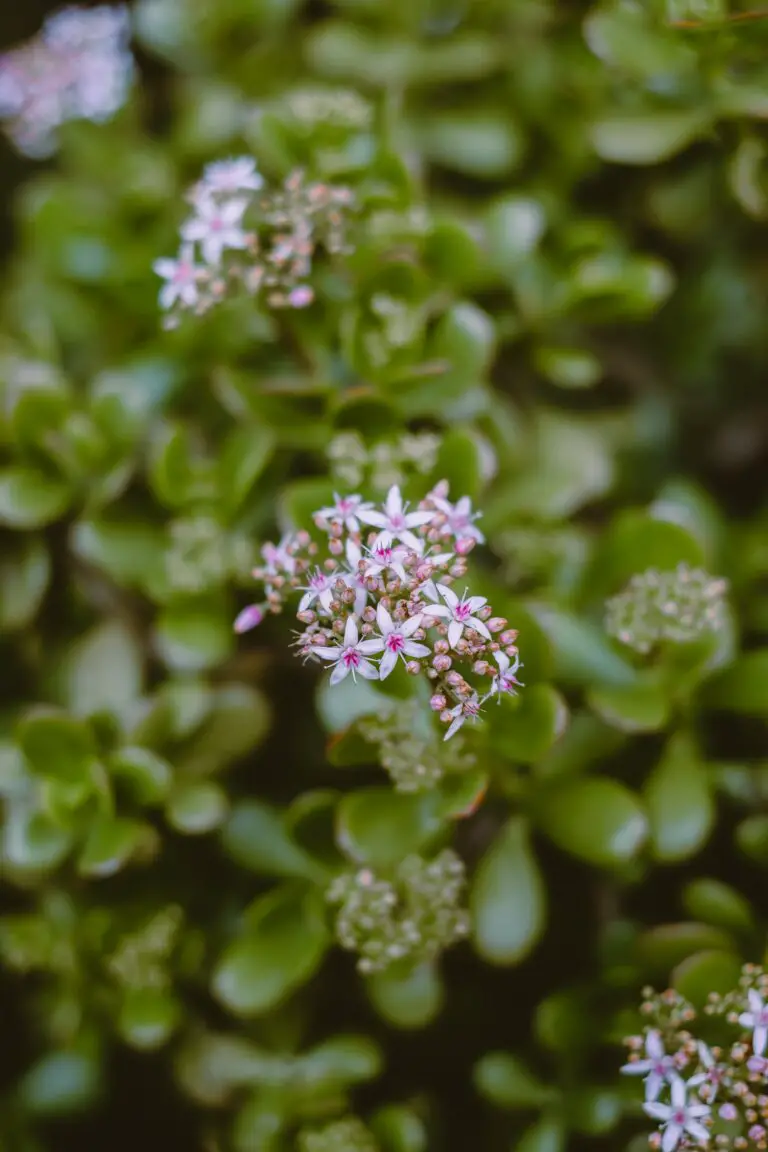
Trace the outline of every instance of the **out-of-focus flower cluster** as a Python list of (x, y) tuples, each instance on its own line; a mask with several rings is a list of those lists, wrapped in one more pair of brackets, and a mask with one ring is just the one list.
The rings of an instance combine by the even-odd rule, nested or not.
[(385, 491), (394, 485), (402, 485), (411, 473), (425, 475), (434, 470), (440, 445), (440, 437), (432, 432), (404, 433), (394, 440), (379, 440), (369, 448), (357, 432), (347, 431), (338, 434), (329, 443), (327, 453), (334, 482), (353, 488), (368, 486), (377, 491)]
[(302, 1130), (297, 1137), (297, 1152), (379, 1152), (379, 1146), (369, 1129), (358, 1117), (350, 1115), (341, 1119), (333, 1121), (320, 1128)]
[(673, 990), (658, 994), (646, 988), (641, 1011), (649, 1022), (642, 1035), (629, 1036), (630, 1061), (621, 1069), (625, 1074), (643, 1076), (645, 1092), (644, 1112), (661, 1126), (650, 1138), (651, 1147), (665, 1152), (714, 1144), (718, 1148), (745, 1152), (753, 1147), (761, 1152), (768, 1147), (768, 1061), (765, 1050), (768, 1045), (768, 974), (755, 965), (744, 965), (738, 988), (724, 997), (712, 993), (704, 1010), (707, 1017), (717, 1017), (730, 1037), (719, 1046), (709, 1046), (697, 1034), (701, 1022), (707, 1032), (707, 1021), (700, 1022), (695, 1009)]
[(210, 163), (186, 197), (193, 211), (180, 228), (181, 245), (176, 259), (162, 258), (155, 261), (154, 270), (165, 282), (159, 296), (160, 307), (166, 312), (165, 327), (175, 327), (182, 312), (201, 314), (239, 290), (252, 296), (263, 295), (268, 306), (275, 308), (305, 308), (314, 301), (314, 290), (309, 282), (314, 255), (319, 245), (333, 256), (347, 251), (347, 213), (354, 203), (350, 188), (308, 181), (300, 170), (292, 173), (278, 190), (263, 190), (264, 182), (252, 157), (243, 157)]
[(285, 536), (278, 545), (268, 544), (261, 550), (265, 563), (254, 570), (254, 577), (265, 586), (265, 602), (250, 605), (236, 618), (235, 629), (241, 633), (260, 623), (266, 612), (281, 612), (292, 593), (302, 591), (297, 617), (303, 626), (295, 644), (302, 658), (321, 661), (331, 668), (331, 686), (349, 676), (385, 680), (401, 663), (411, 675), (426, 674), (432, 685), (431, 707), (446, 728), (445, 739), (449, 739), (469, 720), (476, 720), (487, 699), (518, 694), (516, 631), (508, 628), (506, 619), (494, 617), (485, 597), (458, 594), (451, 585), (466, 575), (466, 556), (483, 537), (475, 522), (478, 517), (466, 496), (454, 504), (448, 501), (448, 484), (442, 481), (411, 511), (397, 487), (391, 488), (383, 506), (378, 508), (358, 495), (336, 496), (334, 504), (315, 513), (315, 526), (326, 537), (322, 549), (305, 530)]
[(327, 894), (328, 903), (339, 906), (334, 930), (341, 947), (358, 955), (358, 970), (365, 975), (381, 971), (402, 960), (414, 963), (431, 960), (466, 936), (469, 930), (469, 915), (459, 906), (466, 879), (463, 862), (452, 850), (446, 849), (429, 862), (418, 856), (408, 856), (399, 864), (391, 878), (378, 876), (368, 867), (335, 878)]
[(727, 581), (712, 576), (704, 570), (681, 564), (674, 571), (659, 571), (652, 568), (633, 576), (625, 590), (607, 602), (605, 624), (607, 632), (639, 653), (646, 654), (663, 642), (678, 644), (694, 641), (706, 632), (717, 632), (724, 624)]
[(33, 158), (43, 158), (52, 154), (57, 148), (57, 129), (70, 120), (84, 119), (99, 123), (110, 119), (125, 103), (134, 75), (134, 63), (130, 48), (130, 18), (127, 6), (103, 6), (92, 8), (68, 7), (48, 17), (37, 37), (0, 57), (0, 117), (5, 123), (5, 129), (19, 151)]
[(467, 770), (475, 764), (475, 756), (464, 750), (461, 736), (444, 748), (436, 742), (433, 727), (424, 723), (424, 713), (417, 700), (408, 700), (381, 714), (362, 718), (356, 726), (362, 737), (377, 746), (377, 759), (390, 777), (396, 791), (410, 793), (428, 790), (436, 785), (447, 773)]

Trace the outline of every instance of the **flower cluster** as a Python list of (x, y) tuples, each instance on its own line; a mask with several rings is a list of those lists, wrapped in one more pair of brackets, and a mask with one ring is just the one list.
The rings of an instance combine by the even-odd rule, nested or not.
[(476, 762), (473, 754), (464, 751), (461, 737), (442, 748), (436, 741), (432, 725), (424, 723), (424, 713), (415, 699), (398, 703), (397, 707), (378, 715), (363, 717), (355, 726), (363, 739), (378, 746), (378, 761), (389, 775), (396, 791), (409, 793), (430, 790), (448, 773), (468, 770)]
[(701, 569), (694, 569), (681, 563), (674, 571), (659, 571), (652, 568), (633, 576), (625, 590), (607, 602), (605, 622), (606, 629), (611, 635), (641, 654), (646, 654), (657, 645), (665, 642), (679, 644), (693, 641), (706, 632), (716, 632), (724, 625), (727, 581), (713, 577)]
[(328, 903), (339, 906), (335, 925), (337, 938), (341, 947), (358, 955), (358, 970), (365, 975), (384, 970), (392, 964), (404, 960), (414, 963), (431, 960), (466, 936), (469, 930), (469, 916), (459, 905), (465, 882), (465, 869), (461, 860), (451, 849), (446, 849), (429, 862), (418, 856), (407, 856), (397, 867), (391, 879), (378, 876), (369, 868), (343, 874), (334, 880), (327, 894)]
[(768, 1146), (768, 1059), (765, 1054), (768, 1043), (768, 974), (754, 965), (744, 966), (738, 988), (726, 997), (711, 995), (704, 1014), (717, 1017), (730, 1034), (723, 1045), (711, 1047), (697, 1036), (697, 1012), (673, 990), (658, 995), (646, 989), (642, 1012), (650, 1021), (643, 1034), (629, 1037), (627, 1042), (631, 1055), (622, 1072), (643, 1077), (645, 1091), (644, 1112), (660, 1124), (660, 1131), (651, 1135), (651, 1146), (664, 1152), (707, 1145), (744, 1152), (753, 1147), (763, 1152)]
[(401, 434), (396, 440), (380, 440), (369, 448), (357, 432), (346, 431), (340, 433), (331, 440), (327, 449), (332, 475), (336, 482), (351, 487), (359, 487), (367, 484), (377, 491), (386, 491), (392, 486), (402, 484), (410, 473), (426, 475), (435, 468), (441, 437), (429, 432)]
[(252, 157), (242, 157), (211, 163), (186, 196), (192, 212), (180, 228), (180, 251), (175, 259), (162, 258), (154, 262), (154, 271), (165, 281), (159, 296), (160, 307), (167, 312), (166, 327), (174, 327), (185, 310), (201, 314), (239, 289), (253, 296), (263, 293), (268, 306), (276, 308), (304, 308), (314, 301), (314, 291), (308, 282), (316, 249), (321, 244), (330, 255), (346, 252), (346, 212), (354, 200), (348, 188), (306, 181), (302, 172), (293, 172), (278, 191), (262, 191), (264, 182)]
[(320, 1128), (302, 1130), (297, 1137), (297, 1152), (379, 1152), (379, 1146), (367, 1126), (356, 1116), (350, 1115), (341, 1119), (333, 1121)]
[(37, 37), (0, 57), (0, 118), (6, 122), (6, 131), (20, 152), (33, 158), (50, 156), (57, 147), (57, 131), (64, 122), (79, 119), (102, 122), (111, 118), (125, 103), (134, 74), (134, 61), (129, 49), (130, 23), (128, 8), (123, 5), (113, 7), (105, 5), (93, 8), (68, 7), (48, 18)]
[(158, 912), (138, 930), (124, 937), (108, 960), (108, 969), (112, 977), (120, 984), (129, 988), (161, 989), (166, 987), (169, 981), (167, 966), (168, 958), (176, 945), (184, 917), (182, 909), (175, 905), (171, 905)]
[(515, 643), (517, 634), (502, 617), (494, 617), (485, 597), (457, 593), (451, 585), (466, 575), (466, 555), (483, 539), (468, 497), (451, 504), (446, 483), (441, 481), (413, 511), (404, 503), (398, 486), (391, 489), (383, 506), (378, 508), (358, 495), (337, 496), (334, 504), (315, 513), (315, 526), (326, 536), (323, 553), (306, 530), (285, 537), (278, 545), (268, 544), (262, 551), (265, 564), (254, 570), (254, 577), (265, 585), (265, 602), (248, 606), (237, 618), (234, 629), (240, 633), (260, 623), (267, 611), (280, 612), (289, 596), (298, 589), (303, 593), (297, 615), (303, 627), (295, 643), (303, 659), (323, 662), (331, 669), (330, 684), (336, 685), (349, 676), (385, 680), (400, 664), (413, 676), (423, 672), (432, 683), (431, 707), (447, 730), (443, 739), (449, 739), (468, 721), (477, 719), (487, 699), (517, 694), (519, 659)]

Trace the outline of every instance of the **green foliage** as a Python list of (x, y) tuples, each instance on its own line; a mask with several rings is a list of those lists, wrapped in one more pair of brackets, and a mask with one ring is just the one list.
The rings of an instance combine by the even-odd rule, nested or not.
[[(765, 63), (768, 21), (734, 0), (557, 4), (552, 0), (136, 0), (131, 9), (138, 72), (129, 100), (109, 123), (64, 122), (51, 163), (2, 166), (10, 226), (0, 304), (0, 860), (0, 1004), (7, 1021), (0, 1079), (0, 1148), (9, 1152), (53, 1152), (130, 1143), (185, 1148), (187, 1121), (204, 1152), (401, 1152), (628, 1146), (639, 1107), (617, 1074), (623, 1037), (639, 1031), (638, 990), (649, 981), (675, 989), (696, 1007), (735, 986), (742, 964), (765, 960), (764, 870), (768, 867), (768, 520), (764, 223), (768, 217)], [(275, 586), (238, 636), (232, 623), (252, 601), (263, 542), (301, 531), (319, 539), (313, 514), (347, 493), (380, 503), (394, 484), (413, 508), (443, 480), (483, 512), (465, 583), (494, 607), (501, 647), (520, 650), (520, 688), (445, 743), (445, 703), (424, 675), (329, 683), (295, 658)], [(224, 275), (207, 278), (205, 310), (173, 308), (174, 328), (165, 326), (154, 262), (175, 252), (190, 206), (183, 198), (208, 163), (252, 155), (264, 182), (249, 207), (254, 238)], [(136, 1109), (131, 1076), (140, 1065), (152, 1097)], [(0, 20), (5, 41), (21, 36), (11, 4)], [(313, 247), (308, 269), (295, 262), (296, 234)]]

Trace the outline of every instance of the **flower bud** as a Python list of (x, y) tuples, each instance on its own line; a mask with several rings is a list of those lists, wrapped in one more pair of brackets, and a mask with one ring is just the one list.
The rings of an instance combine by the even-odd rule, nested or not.
[(436, 655), (432, 662), (432, 666), (437, 672), (442, 673), (446, 672), (452, 667), (452, 661), (450, 656), (446, 655)]
[(310, 625), (316, 622), (317, 617), (314, 611), (308, 609), (297, 614), (297, 619), (303, 624)]
[(412, 675), (417, 675), (422, 671), (420, 663), (416, 660), (411, 660), (406, 663), (406, 672)]
[(517, 638), (518, 634), (518, 630), (510, 629), (503, 632), (499, 637), (499, 641), (503, 646), (513, 644)]
[(430, 706), (433, 711), (441, 712), (445, 710), (447, 706), (447, 701), (445, 696), (441, 694), (434, 694), (430, 700)]
[(491, 633), (496, 633), (501, 631), (507, 626), (507, 619), (500, 617), (493, 617), (486, 621), (488, 629)]

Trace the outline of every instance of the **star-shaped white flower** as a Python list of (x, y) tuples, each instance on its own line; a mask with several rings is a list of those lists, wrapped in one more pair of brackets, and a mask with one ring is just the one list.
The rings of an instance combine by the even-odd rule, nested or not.
[(664, 1130), (661, 1145), (662, 1152), (674, 1152), (684, 1135), (688, 1134), (697, 1142), (703, 1144), (709, 1141), (710, 1134), (708, 1128), (700, 1121), (711, 1114), (711, 1108), (695, 1099), (688, 1101), (688, 1085), (678, 1077), (671, 1082), (671, 1103), (667, 1105), (656, 1102), (646, 1102), (643, 1107), (647, 1115), (661, 1122)]
[(725, 1066), (717, 1063), (712, 1052), (706, 1044), (700, 1041), (697, 1045), (699, 1061), (704, 1070), (690, 1078), (687, 1082), (689, 1088), (697, 1087), (702, 1084), (707, 1084), (705, 1099), (710, 1103), (714, 1100), (725, 1072)]
[(335, 685), (345, 678), (351, 672), (354, 681), (357, 673), (367, 679), (378, 679), (379, 674), (376, 665), (366, 657), (382, 650), (382, 639), (369, 639), (360, 641), (357, 619), (354, 615), (350, 615), (347, 620), (342, 644), (333, 646), (319, 646), (312, 649), (313, 654), (334, 664), (330, 679), (331, 685)]
[(346, 542), (345, 551), (348, 569), (339, 573), (349, 588), (353, 589), (355, 593), (354, 609), (355, 615), (361, 615), (368, 601), (369, 593), (366, 582), (365, 569), (361, 567), (362, 553), (358, 544), (349, 537)]
[(263, 185), (263, 179), (256, 169), (255, 159), (249, 157), (240, 157), (209, 163), (204, 170), (201, 184), (209, 193), (230, 194), (247, 191), (258, 191)]
[(680, 1078), (672, 1056), (665, 1053), (660, 1033), (653, 1028), (646, 1035), (645, 1047), (646, 1059), (629, 1062), (621, 1068), (621, 1072), (630, 1075), (645, 1075), (645, 1097), (647, 1102), (656, 1102), (664, 1084)]
[(513, 663), (504, 651), (497, 651), (494, 655), (500, 671), (493, 678), (489, 695), (497, 695), (499, 702), (502, 694), (517, 695), (516, 688), (523, 685), (516, 679), (515, 673), (522, 666), (517, 654)]
[(164, 309), (170, 309), (178, 301), (186, 307), (193, 307), (198, 300), (200, 277), (206, 275), (206, 270), (201, 266), (195, 265), (193, 245), (187, 242), (181, 248), (177, 259), (161, 258), (154, 262), (153, 269), (156, 274), (166, 281), (160, 290), (159, 297), (160, 306)]
[(220, 203), (209, 197), (201, 197), (195, 204), (196, 215), (186, 222), (181, 229), (182, 238), (188, 242), (199, 241), (204, 260), (210, 265), (219, 265), (224, 249), (244, 249), (247, 244), (247, 236), (241, 225), (244, 212), (248, 202), (243, 198), (236, 198)]
[(420, 626), (421, 622), (420, 613), (402, 622), (396, 623), (386, 608), (380, 602), (376, 609), (377, 620), (382, 639), (383, 655), (379, 668), (380, 679), (384, 679), (395, 669), (399, 656), (405, 663), (407, 657), (419, 658), (429, 655), (431, 650), (428, 646), (410, 639)]
[(407, 549), (394, 547), (391, 536), (383, 532), (372, 548), (368, 549), (369, 563), (365, 570), (365, 577), (378, 576), (391, 570), (404, 584), (407, 580), (404, 564), (409, 554)]
[(466, 496), (462, 497), (454, 504), (443, 498), (432, 496), (432, 502), (446, 518), (446, 526), (456, 539), (469, 537), (481, 544), (485, 542), (485, 538), (481, 531), (475, 526), (474, 521), (483, 515), (479, 512), (473, 512), (470, 498)]
[(338, 573), (330, 575), (318, 567), (310, 578), (308, 586), (302, 589), (305, 593), (299, 604), (299, 612), (303, 612), (310, 608), (316, 600), (326, 612), (330, 611), (331, 603), (334, 597), (333, 585), (338, 578)]
[(359, 519), (364, 523), (378, 528), (384, 533), (388, 533), (391, 538), (401, 541), (420, 555), (423, 549), (423, 541), (410, 530), (425, 525), (433, 519), (434, 513), (430, 511), (407, 512), (408, 505), (403, 503), (399, 487), (395, 485), (390, 488), (382, 511), (369, 508), (358, 512)]
[(334, 505), (320, 509), (315, 515), (318, 518), (330, 522), (341, 522), (349, 532), (357, 533), (361, 530), (358, 516), (361, 511), (366, 511), (374, 507), (371, 502), (364, 502), (360, 495), (354, 495), (343, 497), (334, 492)]
[(460, 703), (450, 710), (452, 720), (444, 737), (444, 742), (448, 740), (454, 736), (468, 720), (476, 720), (479, 715), (481, 707), (481, 702), (476, 694), (468, 699)]
[(739, 1024), (753, 1029), (752, 1046), (754, 1054), (760, 1056), (764, 1054), (768, 1037), (768, 1010), (757, 990), (749, 989), (747, 994), (749, 1007), (749, 1011), (742, 1013), (739, 1017)]
[(442, 604), (430, 604), (423, 609), (425, 614), (449, 619), (448, 630), (448, 639), (450, 647), (455, 647), (466, 628), (473, 630), (489, 641), (492, 636), (482, 621), (475, 618), (475, 613), (486, 605), (488, 599), (479, 596), (467, 597), (466, 592), (460, 601), (453, 589), (443, 584), (437, 584), (437, 591), (446, 603)]
[(293, 575), (296, 568), (296, 560), (287, 549), (291, 539), (290, 533), (283, 536), (278, 544), (266, 543), (261, 550), (261, 554), (266, 564), (265, 573), (270, 576), (287, 575)]

